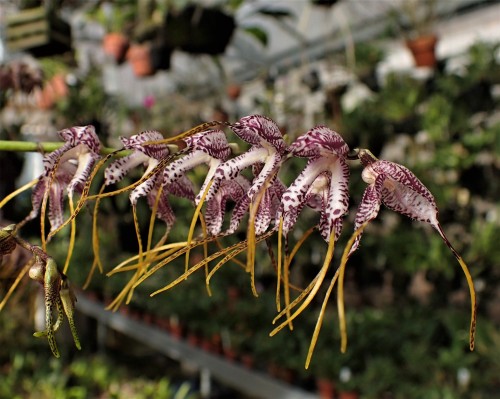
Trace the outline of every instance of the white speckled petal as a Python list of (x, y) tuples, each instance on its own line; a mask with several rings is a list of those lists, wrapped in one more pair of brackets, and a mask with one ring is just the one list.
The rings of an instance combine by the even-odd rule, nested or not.
[(209, 191), (205, 200), (206, 201), (210, 200), (218, 190), (222, 181), (235, 179), (240, 173), (244, 169), (262, 161), (268, 154), (267, 149), (260, 147), (252, 147), (250, 150), (219, 165), (215, 172), (213, 181)]
[[(387, 176), (383, 175), (378, 175), (375, 179), (374, 183), (369, 185), (364, 192), (361, 203), (356, 214), (354, 230), (357, 230), (361, 225), (374, 219), (378, 214), (382, 200), (382, 193), (384, 182)], [(358, 248), (361, 237), (361, 233), (356, 239), (350, 251), (350, 255)]]
[(109, 164), (106, 168), (104, 173), (105, 179), (104, 181), (105, 185), (115, 184), (120, 181), (128, 174), (130, 170), (140, 165), (148, 162), (149, 158), (142, 152), (138, 151), (134, 151), (133, 153), (127, 156), (118, 159)]
[(210, 157), (218, 159), (222, 161), (226, 160), (231, 154), (231, 150), (227, 141), (225, 133), (221, 130), (215, 129), (217, 130), (210, 130), (193, 135), (184, 139), (187, 145), (187, 147), (193, 151), (202, 151), (209, 155)]
[[(324, 239), (329, 242), (331, 232), (336, 232), (336, 238), (337, 240), (340, 234), (338, 220), (341, 220), (348, 211), (349, 203), (349, 193), (348, 189), (349, 173), (349, 168), (346, 162), (341, 158), (337, 158), (335, 167), (332, 165), (330, 169), (330, 187), (325, 212), (326, 219), (328, 220), (328, 224), (322, 226), (321, 232)], [(340, 229), (342, 225), (340, 222)]]
[(374, 172), (386, 175), (386, 180), (382, 194), (382, 199), (385, 206), (392, 210), (416, 220), (432, 224), (433, 226), (437, 226), (438, 211), (436, 203), (433, 196), (430, 192), (413, 173), (404, 166), (388, 161), (380, 160), (371, 165)]

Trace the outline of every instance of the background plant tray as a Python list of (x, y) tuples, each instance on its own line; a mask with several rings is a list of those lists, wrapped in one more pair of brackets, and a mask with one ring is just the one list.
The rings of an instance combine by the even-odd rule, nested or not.
[(24, 10), (14, 15), (8, 17), (6, 23), (6, 41), (8, 49), (12, 51), (17, 51), (26, 50), (37, 56), (46, 56), (63, 53), (71, 49), (71, 29), (68, 23), (54, 15), (47, 12), (44, 7), (38, 7), (36, 8)]

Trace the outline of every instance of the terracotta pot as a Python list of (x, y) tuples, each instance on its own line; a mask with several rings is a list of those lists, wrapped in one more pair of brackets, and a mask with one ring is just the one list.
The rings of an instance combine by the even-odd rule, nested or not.
[(127, 58), (132, 67), (134, 74), (139, 77), (149, 76), (153, 75), (155, 71), (152, 64), (151, 55), (151, 50), (149, 46), (144, 44), (135, 44), (131, 45), (127, 53)]
[(49, 84), (53, 89), (55, 93), (57, 99), (65, 97), (68, 95), (69, 90), (67, 85), (65, 76), (62, 74), (58, 74), (54, 76), (53, 76), (51, 80), (50, 79)]
[(237, 356), (237, 355), (236, 351), (232, 348), (227, 348), (223, 350), (223, 352), (225, 359), (231, 362), (233, 362), (236, 360)]
[(233, 101), (239, 98), (242, 89), (240, 85), (234, 83), (229, 85), (228, 85), (226, 89), (227, 96)]
[(61, 74), (57, 74), (44, 84), (43, 89), (35, 91), (35, 97), (38, 107), (46, 110), (52, 108), (57, 100), (66, 96), (69, 92), (68, 87), (65, 80), (65, 76)]
[(112, 59), (118, 63), (123, 62), (129, 45), (129, 41), (127, 37), (121, 33), (117, 32), (111, 32), (104, 36), (102, 45), (103, 47), (104, 53), (112, 57)]
[(254, 367), (255, 363), (255, 359), (252, 354), (245, 353), (240, 356), (241, 363), (248, 369), (252, 369)]
[(435, 67), (437, 59), (436, 61), (435, 47), (438, 40), (437, 36), (433, 35), (428, 35), (409, 40), (406, 41), (406, 45), (410, 50), (412, 54), (415, 61), (416, 66)]
[(319, 378), (316, 380), (316, 384), (317, 392), (318, 394), (321, 399), (331, 399), (335, 398), (335, 383), (332, 381), (326, 378)]
[(338, 397), (340, 399), (359, 399), (360, 395), (355, 391), (340, 391)]
[(34, 91), (35, 100), (38, 107), (39, 108), (43, 110), (46, 110), (51, 109), (55, 102), (55, 94), (53, 90), (53, 89), (48, 88), (48, 86), (46, 86), (42, 89), (41, 89)]
[(210, 340), (206, 338), (203, 338), (201, 341), (200, 345), (201, 347), (204, 351), (213, 353), (214, 351), (214, 346)]
[(169, 331), (174, 338), (178, 338), (178, 339), (182, 338), (183, 334), (183, 329), (181, 325), (176, 322), (174, 322), (170, 321), (169, 330)]
[(195, 333), (191, 332), (187, 334), (187, 338), (186, 338), (189, 344), (196, 347), (200, 345), (200, 339)]

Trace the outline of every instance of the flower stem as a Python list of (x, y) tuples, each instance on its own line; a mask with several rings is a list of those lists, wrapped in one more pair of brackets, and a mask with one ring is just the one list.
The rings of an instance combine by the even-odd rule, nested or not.
[[(0, 140), (0, 151), (21, 152), (51, 152), (63, 146), (65, 144), (62, 142), (34, 142), (22, 141)], [(103, 155), (107, 155), (117, 150), (116, 149), (105, 147), (100, 150)], [(119, 156), (124, 156), (130, 152), (125, 150), (117, 155)]]

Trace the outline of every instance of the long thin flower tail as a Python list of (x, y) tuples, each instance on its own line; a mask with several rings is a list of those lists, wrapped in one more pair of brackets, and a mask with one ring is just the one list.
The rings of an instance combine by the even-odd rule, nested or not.
[(453, 254), (457, 260), (461, 267), (465, 275), (469, 289), (470, 296), (471, 302), (471, 316), (469, 336), (469, 346), (471, 351), (475, 350), (474, 349), (475, 343), (475, 336), (477, 316), (477, 306), (476, 295), (473, 280), (468, 267), (463, 259), (454, 248), (449, 241), (446, 236), (440, 224), (438, 223), (432, 226), (437, 230), (441, 237)]
[(212, 184), (211, 180), (207, 185), (204, 191), (198, 204), (195, 209), (190, 226), (187, 239), (187, 243), (188, 249), (186, 253), (185, 262), (185, 272), (187, 272), (189, 267), (189, 261), (190, 249), (189, 247), (193, 239), (194, 232), (198, 218), (200, 217), (201, 209)]
[[(230, 261), (235, 261), (235, 257), (247, 249), (248, 241), (247, 240), (234, 244), (231, 246), (222, 250), (220, 255), (228, 253), (223, 259), (219, 261), (217, 265), (211, 270), (206, 279), (206, 284), (208, 285), (211, 279), (216, 272), (226, 263)], [(262, 241), (267, 239), (272, 236), (276, 231), (273, 229), (261, 235), (256, 238), (256, 243), (260, 243)], [(241, 266), (246, 270), (246, 265), (235, 262)]]
[[(8, 195), (0, 201), (0, 209), (4, 207), (7, 203), (18, 195), (37, 184), (39, 179), (37, 178), (33, 180), (32, 180)], [(18, 226), (19, 228), (22, 226)]]
[(335, 245), (335, 234), (331, 234), (329, 240), (327, 252), (325, 256), (324, 262), (318, 274), (304, 291), (288, 306), (277, 315), (273, 321), (273, 324), (283, 316), (286, 315), (304, 299), (304, 300), (297, 310), (292, 314), (283, 322), (270, 332), (270, 336), (273, 336), (283, 329), (290, 321), (294, 319), (306, 308), (316, 295), (324, 279), (329, 268), (330, 263), (333, 257)]
[[(67, 255), (63, 270), (63, 274), (66, 274), (69, 267), (69, 266), (74, 248), (76, 235), (76, 219), (72, 219), (70, 226), (70, 237)], [(70, 214), (74, 213), (74, 209), (73, 196), (72, 195), (69, 195), (69, 204)]]
[[(93, 263), (85, 281), (83, 285), (83, 289), (85, 289), (89, 286), (93, 276), (96, 268), (98, 268), (101, 274), (103, 273), (103, 266), (100, 257), (100, 244), (99, 240), (98, 217), (98, 211), (101, 199), (97, 198), (95, 202), (94, 207), (92, 214), (92, 246), (94, 257)], [(100, 189), (99, 194), (103, 192), (106, 186), (103, 184)]]

